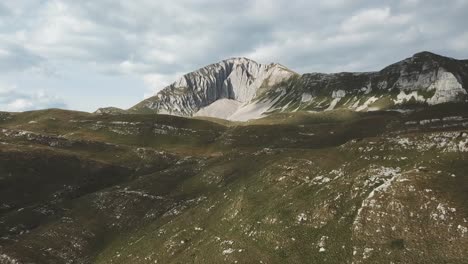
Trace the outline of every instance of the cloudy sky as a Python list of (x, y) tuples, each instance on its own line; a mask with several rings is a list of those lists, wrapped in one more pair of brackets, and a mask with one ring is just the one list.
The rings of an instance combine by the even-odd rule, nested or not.
[(468, 58), (468, 0), (386, 0), (382, 1), (360, 0), (329, 0), (323, 1), (297, 0), (81, 0), (16, 0), (0, 2), (0, 110), (17, 111), (54, 107), (90, 111), (102, 106), (129, 107), (173, 81), (182, 74), (229, 57), (244, 56), (262, 62), (278, 62), (300, 73), (311, 72), (364, 71), (375, 70), (424, 50), (458, 58)]

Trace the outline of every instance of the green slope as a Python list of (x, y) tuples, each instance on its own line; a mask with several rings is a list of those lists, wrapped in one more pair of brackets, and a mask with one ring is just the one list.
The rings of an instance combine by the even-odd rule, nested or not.
[(51, 110), (1, 115), (0, 128), (0, 263), (190, 263), (466, 263), (468, 243), (468, 161), (468, 107), (464, 104), (447, 104), (403, 114), (396, 112), (379, 112), (359, 113), (343, 110), (320, 113), (303, 112), (273, 115), (246, 123), (235, 123), (157, 115), (95, 115), (73, 111)]

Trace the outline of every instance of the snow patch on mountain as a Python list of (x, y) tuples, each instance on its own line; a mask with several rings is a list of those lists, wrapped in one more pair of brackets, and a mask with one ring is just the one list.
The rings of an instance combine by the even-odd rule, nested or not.
[(397, 96), (396, 100), (394, 100), (394, 103), (397, 104), (401, 104), (411, 101), (409, 100), (414, 100), (417, 102), (424, 102), (425, 100), (425, 99), (422, 95), (418, 95), (418, 92), (416, 91), (411, 92), (407, 94), (406, 93), (405, 91), (400, 91), (400, 92)]
[(309, 93), (303, 93), (301, 97), (301, 101), (302, 103), (309, 102), (313, 100), (313, 96)]
[(374, 96), (371, 97), (365, 102), (360, 106), (359, 106), (354, 110), (359, 111), (369, 110), (369, 105), (370, 105), (376, 102), (379, 98)]
[(323, 110), (325, 111), (329, 111), (334, 109), (337, 104), (341, 99), (342, 98), (334, 98), (327, 109)]
[(338, 91), (333, 91), (332, 94), (332, 98), (342, 98), (346, 96), (346, 91), (342, 90), (336, 90)]

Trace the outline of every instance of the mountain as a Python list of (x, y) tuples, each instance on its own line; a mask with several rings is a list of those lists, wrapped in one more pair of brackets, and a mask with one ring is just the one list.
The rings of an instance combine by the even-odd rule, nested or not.
[(180, 79), (164, 89), (155, 96), (147, 99), (131, 108), (130, 111), (135, 112), (153, 112), (186, 116), (198, 115), (197, 113), (215, 117), (228, 118), (242, 109), (244, 105), (248, 104), (262, 92), (262, 90), (275, 85), (296, 74), (279, 64), (272, 64), (264, 65), (245, 58), (233, 58), (214, 64), (205, 67), (185, 75)]
[(280, 89), (269, 91), (265, 97), (270, 98), (281, 97), (271, 109), (283, 111), (313, 110), (317, 111), (344, 108), (359, 111), (364, 111), (408, 108), (415, 104), (431, 105), (449, 102), (463, 101), (467, 99), (468, 75), (468, 65), (467, 61), (453, 59), (440, 56), (427, 52), (422, 52), (402, 61), (389, 66), (378, 72), (323, 74), (317, 73), (305, 74)]
[[(424, 52), (375, 72), (325, 74), (315, 73), (299, 75), (278, 64), (262, 65), (246, 59), (232, 59), (208, 66), (192, 73), (132, 109), (104, 108), (95, 113), (53, 109), (15, 113), (0, 112), (0, 264), (41, 263), (169, 263), (354, 263), (358, 264), (391, 263), (437, 264), (442, 263), (464, 264), (468, 258), (468, 112), (466, 99), (467, 61), (452, 59)], [(228, 120), (251, 120), (247, 123)]]
[(320, 111), (344, 108), (359, 111), (366, 111), (390, 109), (404, 109), (418, 105), (431, 105), (449, 102), (459, 102), (467, 99), (468, 75), (468, 61), (444, 57), (428, 52), (420, 52), (409, 58), (389, 66), (377, 72), (353, 73), (336, 73), (332, 74), (314, 73), (300, 75), (279, 64), (264, 65), (245, 58), (234, 58), (210, 65), (188, 74), (164, 89), (154, 96), (143, 101), (130, 109), (130, 113), (158, 113), (185, 116), (205, 116), (242, 121), (258, 118), (271, 113), (305, 111)]

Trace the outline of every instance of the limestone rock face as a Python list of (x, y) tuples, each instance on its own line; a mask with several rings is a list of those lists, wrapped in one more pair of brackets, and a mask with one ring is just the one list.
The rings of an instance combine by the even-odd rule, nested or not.
[(235, 100), (240, 103), (249, 103), (258, 93), (260, 88), (272, 86), (292, 76), (294, 73), (283, 66), (278, 64), (260, 64), (254, 61), (244, 58), (233, 58), (210, 65), (185, 75), (183, 77), (161, 91), (156, 96), (149, 98), (132, 108), (134, 110), (147, 109), (162, 113), (186, 116), (191, 116), (202, 108), (207, 106), (218, 100), (225, 99)]
[(467, 91), (463, 87), (454, 74), (442, 70), (438, 74), (437, 78), (434, 82), (430, 84), (427, 90), (431, 91), (432, 90), (436, 90), (433, 96), (426, 101), (432, 105), (441, 103), (445, 103), (449, 102), (456, 101), (458, 96), (467, 94)]

